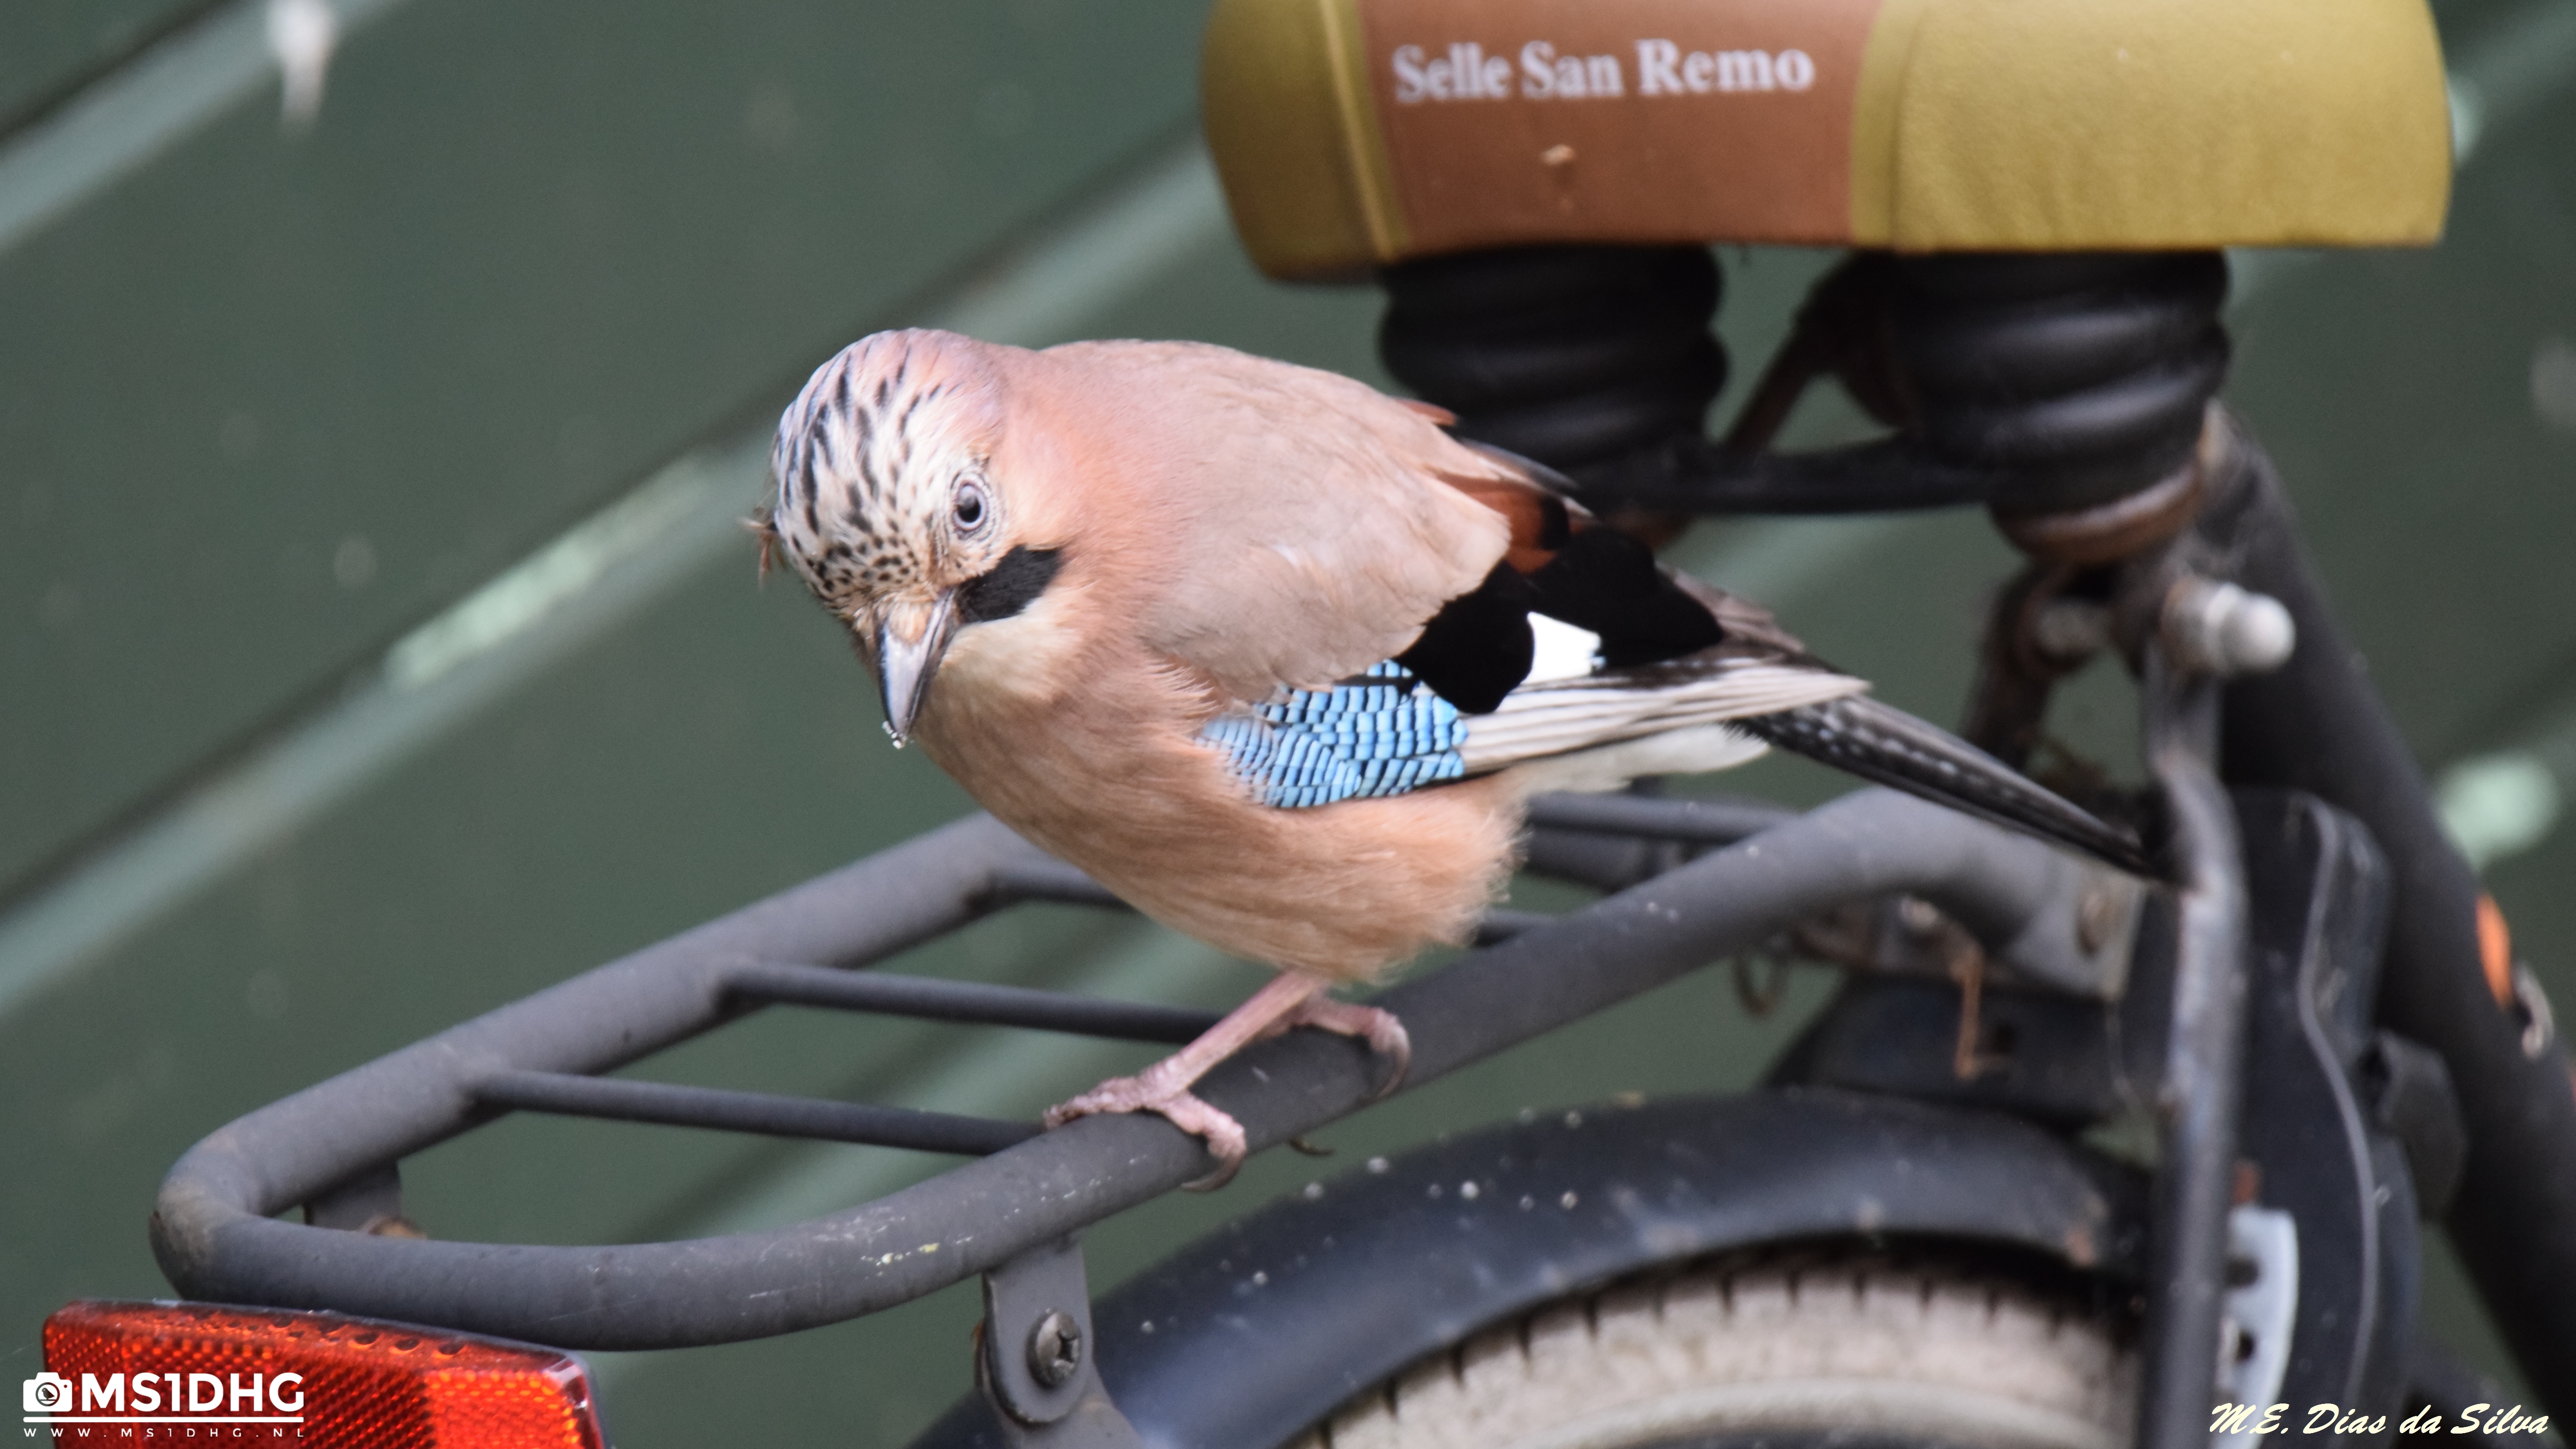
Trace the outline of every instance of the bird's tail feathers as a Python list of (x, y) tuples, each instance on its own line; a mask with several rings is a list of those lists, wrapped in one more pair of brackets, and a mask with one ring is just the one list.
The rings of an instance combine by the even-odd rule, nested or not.
[(2138, 874), (2155, 873), (2135, 835), (2090, 813), (1939, 727), (1873, 698), (1854, 695), (1741, 722), (1738, 726), (1781, 748), (1810, 757), (1851, 774), (1912, 793), (1989, 821), (2077, 850)]

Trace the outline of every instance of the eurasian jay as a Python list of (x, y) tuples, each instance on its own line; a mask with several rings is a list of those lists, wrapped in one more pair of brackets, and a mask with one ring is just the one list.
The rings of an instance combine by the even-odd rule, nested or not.
[(1778, 745), (2127, 863), (2137, 858), (2129, 838), (1928, 723), (1867, 698), (1865, 682), (1814, 660), (1759, 608), (1659, 566), (1644, 545), (1591, 520), (1544, 467), (1445, 433), (1445, 415), (1339, 376), (1192, 342), (1087, 341), (1036, 352), (920, 329), (863, 338), (819, 368), (783, 416), (772, 454), (776, 498), (760, 527), (852, 635), (879, 681), (893, 742), (915, 741), (991, 813), (1160, 922), (1281, 975), (1177, 1055), (1051, 1109), (1049, 1126), (1092, 1112), (1152, 1110), (1203, 1137), (1228, 1171), (1246, 1149), (1239, 1124), (1188, 1091), (1204, 1072), (1251, 1040), (1301, 1024), (1364, 1037), (1403, 1070), (1405, 1035), (1392, 1015), (1328, 997), (1334, 983), (1371, 980), (1428, 945), (1465, 939), (1513, 869), (1526, 798), (1536, 791), (1613, 789), (1640, 775), (1725, 769)]

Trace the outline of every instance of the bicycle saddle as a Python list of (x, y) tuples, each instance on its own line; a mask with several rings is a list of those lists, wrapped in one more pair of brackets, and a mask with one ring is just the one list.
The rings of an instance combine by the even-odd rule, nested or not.
[(1562, 241), (1799, 243), (1932, 252), (2430, 244), (2442, 228), (2451, 161), (2444, 65), (2424, 0), (1785, 0), (1219, 0), (1206, 35), (1202, 79), (1206, 131), (1244, 244), (1265, 273), (1297, 279), (1349, 275), (1410, 257), (1499, 245)]

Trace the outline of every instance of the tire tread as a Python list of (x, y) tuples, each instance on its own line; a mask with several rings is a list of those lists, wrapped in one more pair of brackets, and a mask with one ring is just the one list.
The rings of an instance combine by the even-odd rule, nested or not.
[(1296, 1441), (1291, 1449), (1594, 1449), (1688, 1443), (1692, 1436), (1867, 1429), (1927, 1443), (2007, 1444), (2035, 1449), (2126, 1449), (2137, 1374), (2126, 1326), (2102, 1310), (1988, 1265), (1854, 1248), (1738, 1256), (1559, 1300), (1487, 1329), (1402, 1371), (1379, 1389), (1356, 1397)]

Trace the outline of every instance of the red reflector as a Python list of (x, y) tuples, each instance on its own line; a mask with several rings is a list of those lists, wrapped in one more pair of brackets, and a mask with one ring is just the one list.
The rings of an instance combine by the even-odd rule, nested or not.
[(82, 1301), (58, 1310), (44, 1325), (44, 1357), (54, 1440), (115, 1443), (199, 1439), (331, 1449), (600, 1449), (603, 1443), (582, 1362), (555, 1350), (333, 1314), (236, 1309), (193, 1304)]

